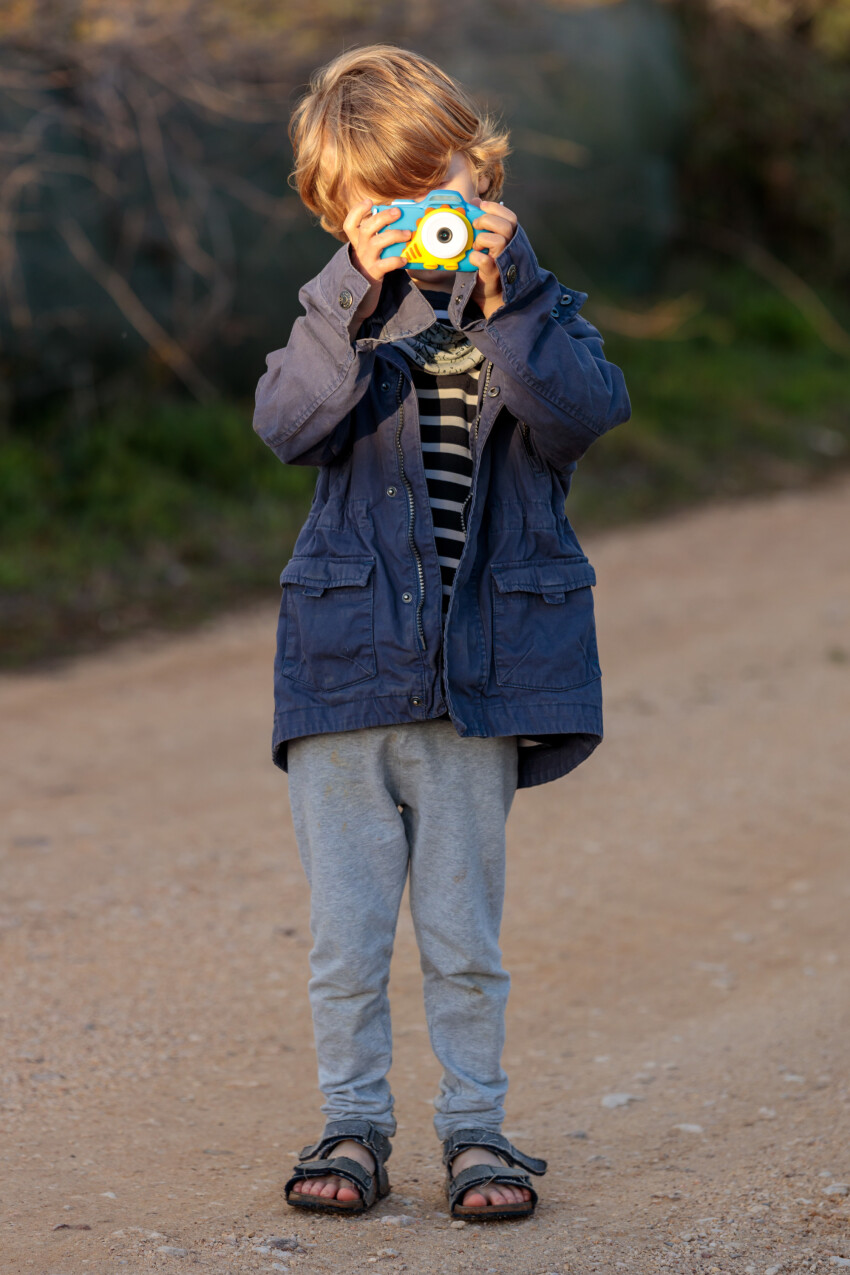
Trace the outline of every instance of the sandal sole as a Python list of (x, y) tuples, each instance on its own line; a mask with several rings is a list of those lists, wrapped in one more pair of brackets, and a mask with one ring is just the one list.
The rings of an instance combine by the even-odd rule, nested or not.
[(522, 1205), (509, 1205), (493, 1206), (486, 1208), (476, 1208), (468, 1206), (456, 1206), (451, 1216), (460, 1220), (476, 1220), (480, 1221), (504, 1219), (522, 1217), (530, 1217), (534, 1211), (534, 1207), (529, 1207), (527, 1203)]
[(304, 1195), (300, 1192), (292, 1192), (285, 1202), (292, 1207), (319, 1210), (337, 1213), (362, 1213), (366, 1211), (377, 1203), (377, 1196), (372, 1205), (365, 1205), (362, 1200), (347, 1202), (339, 1202), (332, 1198), (315, 1197)]

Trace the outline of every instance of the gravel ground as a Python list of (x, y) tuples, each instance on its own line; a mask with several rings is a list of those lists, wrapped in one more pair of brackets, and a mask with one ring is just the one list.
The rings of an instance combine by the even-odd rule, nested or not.
[(478, 1226), (449, 1223), (432, 1119), (438, 1072), (425, 1035), (417, 954), (405, 903), (392, 975), (398, 1132), (389, 1166), (394, 1192), (362, 1220), (299, 1214), (281, 1200), (294, 1152), (321, 1131), (308, 1005), (308, 903), (289, 818), (285, 779), (268, 761), (275, 603), (178, 639), (151, 638), (55, 670), (0, 680), (3, 733), (0, 925), (3, 1021), (0, 1271), (63, 1275), (162, 1272), (391, 1272), (510, 1275), (611, 1271), (765, 1275), (850, 1268), (849, 1001), (850, 484), (843, 478), (817, 490), (710, 508), (582, 540), (599, 573), (596, 600), (606, 701), (606, 741), (571, 777), (518, 794), (508, 823), (510, 874), (502, 947), (513, 981), (505, 1064), (511, 1078), (507, 1135), (551, 1164), (535, 1219)]

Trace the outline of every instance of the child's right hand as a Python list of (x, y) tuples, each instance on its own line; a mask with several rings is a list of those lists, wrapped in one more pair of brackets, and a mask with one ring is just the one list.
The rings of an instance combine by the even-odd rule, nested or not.
[(369, 282), (371, 286), (358, 307), (357, 315), (361, 322), (372, 315), (379, 302), (384, 276), (390, 271), (406, 266), (406, 261), (400, 256), (381, 257), (381, 252), (390, 244), (407, 242), (411, 237), (411, 231), (385, 229), (401, 216), (401, 209), (391, 207), (375, 215), (368, 215), (374, 201), (366, 199), (354, 206), (345, 218), (343, 229), (353, 247), (352, 258), (353, 264)]

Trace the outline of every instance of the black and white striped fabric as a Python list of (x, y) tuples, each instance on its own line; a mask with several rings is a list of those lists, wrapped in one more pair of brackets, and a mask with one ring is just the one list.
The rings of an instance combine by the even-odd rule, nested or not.
[[(442, 580), (442, 612), (446, 614), (453, 581), (465, 540), (461, 519), (461, 510), (470, 490), (473, 466), (470, 448), (470, 428), (474, 422), (477, 410), (479, 373), (484, 356), (477, 364), (465, 371), (435, 374), (411, 361), (412, 380), (417, 396), (425, 472)], [(450, 294), (423, 289), (423, 294), (432, 306), (438, 321), (449, 323), (447, 304)]]

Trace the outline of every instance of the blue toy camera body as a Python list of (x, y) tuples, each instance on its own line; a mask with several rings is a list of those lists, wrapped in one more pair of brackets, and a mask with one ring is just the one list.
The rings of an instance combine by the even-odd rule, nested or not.
[(422, 201), (399, 199), (387, 205), (376, 205), (371, 209), (373, 214), (390, 207), (399, 207), (403, 214), (390, 224), (390, 228), (413, 231), (412, 238), (405, 244), (391, 244), (381, 252), (381, 257), (402, 256), (407, 263), (407, 268), (426, 270), (440, 269), (473, 272), (478, 269), (468, 259), (475, 233), (474, 222), (484, 215), (481, 209), (465, 202), (459, 193), (452, 190), (439, 189), (431, 191)]

